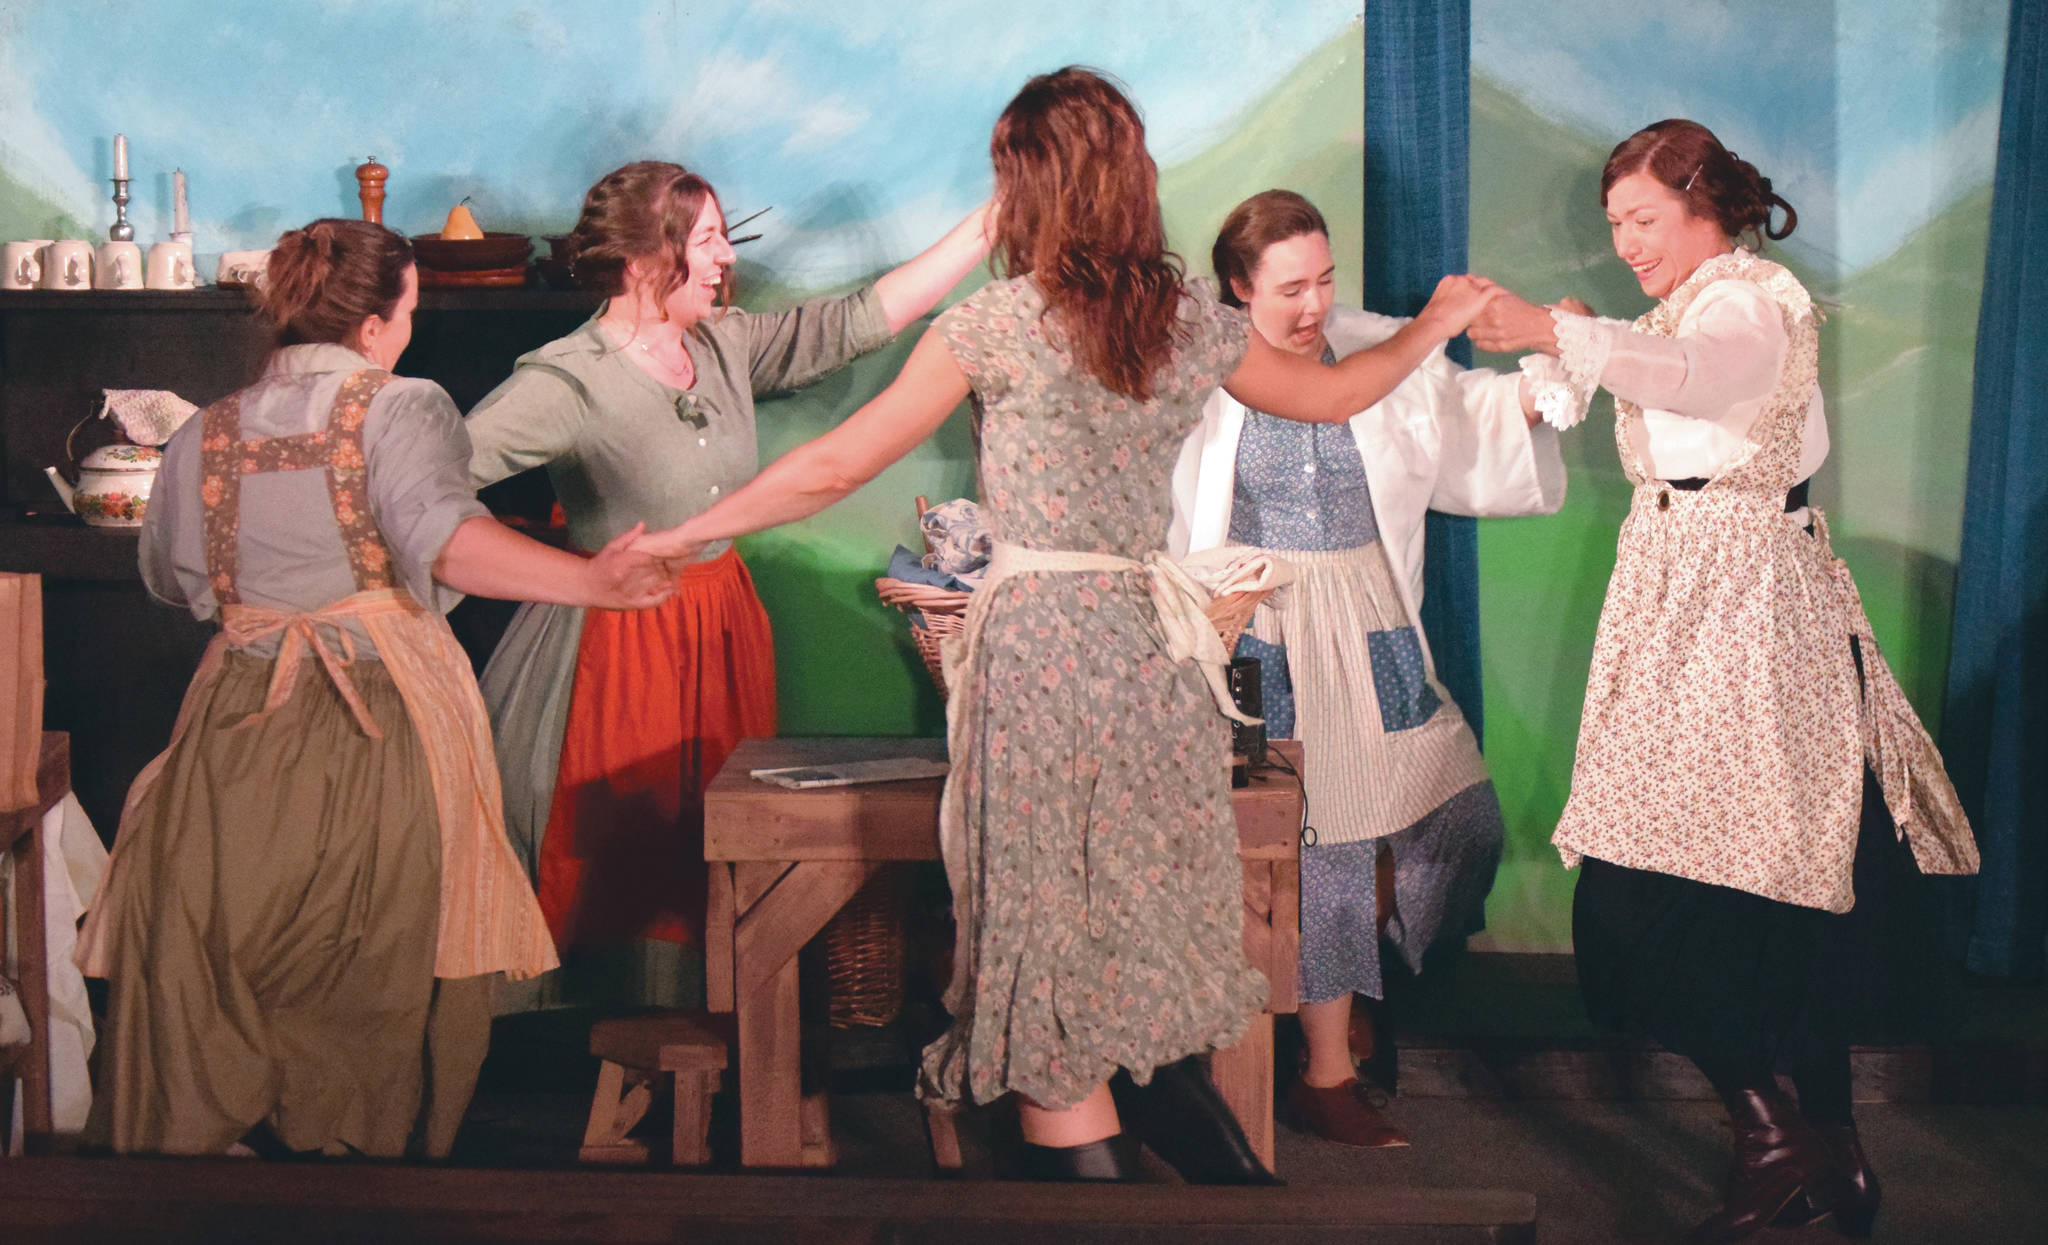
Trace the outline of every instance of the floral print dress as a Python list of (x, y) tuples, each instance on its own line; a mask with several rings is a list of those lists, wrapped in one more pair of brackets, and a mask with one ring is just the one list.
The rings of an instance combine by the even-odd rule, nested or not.
[[(1013, 1090), (1048, 1110), (1072, 1107), (1121, 1066), (1143, 1082), (1155, 1066), (1238, 1040), (1265, 1000), (1267, 984), (1242, 953), (1241, 875), (1227, 775), (1228, 728), (1196, 667), (1169, 658), (1143, 572), (1026, 571), (988, 587), (974, 659), (954, 688), (964, 720), (950, 782), (965, 785), (965, 858), (953, 863), (962, 967), (948, 1000), (954, 1025), (925, 1052), (923, 1095), (987, 1102)], [(940, 317), (935, 327), (973, 388), (983, 512), (996, 540), (1030, 549), (1141, 557), (1166, 545), (1171, 469), (1207, 397), (1247, 350), (1249, 327), (1241, 313), (1192, 296), (1184, 302), (1178, 350), (1145, 402), (1109, 391), (1064, 346), (1038, 287), (1029, 277), (993, 282)]]

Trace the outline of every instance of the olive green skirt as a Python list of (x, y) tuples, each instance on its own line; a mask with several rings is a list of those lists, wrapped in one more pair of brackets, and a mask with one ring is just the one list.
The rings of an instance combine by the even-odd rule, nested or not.
[(428, 765), (400, 696), (380, 662), (361, 659), (348, 668), (353, 684), (386, 737), (367, 738), (320, 664), (305, 662), (291, 698), (264, 721), (237, 726), (263, 705), (272, 662), (232, 652), (128, 825), (124, 868), (134, 871), (111, 923), (110, 1041), (103, 1090), (111, 1100), (111, 1142), (118, 1151), (216, 1155), (262, 1124), (289, 1150), (396, 1157), (409, 1151), (444, 1156), (466, 1109), (489, 1037), (488, 982), (482, 977), (437, 982), (433, 975), (439, 899), (439, 833)]

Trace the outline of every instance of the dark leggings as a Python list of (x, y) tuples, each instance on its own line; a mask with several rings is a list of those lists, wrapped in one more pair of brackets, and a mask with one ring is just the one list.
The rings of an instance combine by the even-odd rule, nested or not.
[[(1812, 1122), (1827, 1124), (1853, 1124), (1849, 1047), (1845, 1044), (1829, 1047), (1797, 1065), (1791, 1073), (1802, 1115)], [(1693, 1060), (1724, 1100), (1746, 1089), (1771, 1086), (1775, 1083), (1768, 1066), (1760, 1060), (1697, 1058)]]

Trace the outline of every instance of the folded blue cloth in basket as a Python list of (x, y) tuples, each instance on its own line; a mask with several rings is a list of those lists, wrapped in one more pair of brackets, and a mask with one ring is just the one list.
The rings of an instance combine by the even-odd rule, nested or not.
[(973, 591), (975, 584), (941, 570), (924, 567), (921, 555), (899, 545), (890, 560), (886, 574), (889, 578), (911, 583), (924, 584), (956, 591)]

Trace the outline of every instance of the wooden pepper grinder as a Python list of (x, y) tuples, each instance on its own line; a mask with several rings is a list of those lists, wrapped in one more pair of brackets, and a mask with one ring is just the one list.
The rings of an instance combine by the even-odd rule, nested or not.
[(372, 157), (356, 168), (355, 175), (359, 185), (359, 199), (361, 204), (362, 220), (382, 224), (382, 210), (385, 197), (385, 184), (389, 175), (388, 169)]

